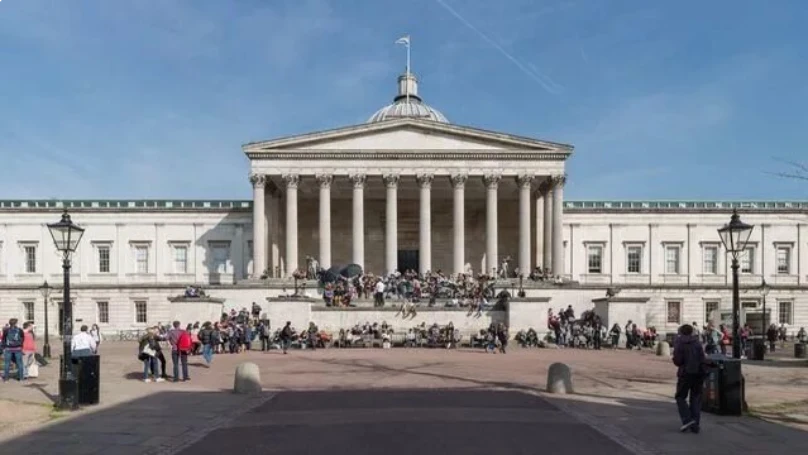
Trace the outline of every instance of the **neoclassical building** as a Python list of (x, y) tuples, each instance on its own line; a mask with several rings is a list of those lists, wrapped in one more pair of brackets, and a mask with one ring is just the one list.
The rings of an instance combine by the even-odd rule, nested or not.
[[(761, 312), (764, 298), (772, 320), (796, 327), (808, 324), (808, 202), (564, 201), (565, 161), (574, 153), (571, 145), (456, 125), (421, 99), (414, 75), (402, 75), (393, 102), (379, 110), (364, 124), (245, 144), (242, 148), (250, 164), (251, 201), (95, 200), (0, 200), (0, 319), (15, 317), (44, 324), (45, 307), (37, 287), (44, 281), (61, 284), (61, 266), (45, 225), (58, 220), (61, 211), (67, 208), (75, 221), (87, 229), (71, 269), (76, 323), (97, 323), (107, 332), (135, 330), (179, 317), (190, 323), (195, 317), (193, 304), (179, 309), (176, 297), (190, 284), (202, 285), (215, 300), (198, 313), (204, 319), (218, 308), (243, 307), (259, 301), (274, 320), (291, 319), (298, 325), (313, 319), (332, 329), (357, 319), (393, 319), (393, 315), (347, 313), (318, 307), (314, 283), (307, 284), (312, 303), (281, 298), (292, 290), (291, 274), (313, 256), (324, 267), (355, 263), (376, 275), (401, 270), (489, 273), (508, 259), (509, 267), (527, 271), (539, 266), (565, 278), (565, 285), (525, 282), (526, 302), (516, 302), (507, 314), (493, 314), (480, 321), (462, 321), (461, 313), (435, 312), (424, 316), (472, 329), (490, 319), (505, 318), (514, 328), (543, 327), (546, 310), (574, 305), (579, 311), (593, 307), (609, 321), (624, 324), (628, 319), (669, 332), (681, 323), (726, 318), (731, 301), (729, 264), (716, 230), (728, 221), (733, 208), (755, 229), (749, 246), (740, 263), (744, 315)], [(60, 295), (55, 295), (47, 310), (51, 328), (58, 332)], [(512, 289), (520, 282), (501, 279), (499, 286)], [(771, 286), (767, 296), (761, 285), (764, 280)]]

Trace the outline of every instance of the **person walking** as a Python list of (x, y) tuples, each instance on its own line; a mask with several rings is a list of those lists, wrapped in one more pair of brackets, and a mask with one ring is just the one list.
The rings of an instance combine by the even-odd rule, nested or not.
[(709, 362), (705, 356), (703, 347), (698, 337), (693, 334), (693, 326), (686, 324), (681, 326), (674, 344), (673, 363), (678, 367), (675, 397), (681, 422), (680, 432), (689, 432), (700, 433), (700, 415), (703, 384)]
[(99, 326), (97, 324), (93, 324), (91, 328), (89, 333), (92, 338), (93, 338), (96, 344), (96, 347), (95, 352), (97, 352), (103, 339)]
[(4, 368), (3, 381), (7, 382), (9, 378), (9, 372), (12, 361), (16, 364), (18, 372), (18, 377), (19, 381), (24, 381), (25, 370), (22, 353), (24, 338), (24, 333), (22, 329), (17, 326), (18, 320), (16, 317), (9, 320), (8, 326), (3, 330), (1, 347), (3, 352)]
[(269, 350), (270, 346), (271, 338), (271, 327), (269, 319), (264, 319), (259, 323), (258, 330), (261, 342), (261, 350), (265, 351)]
[(281, 332), (280, 337), (282, 346), (283, 354), (287, 354), (287, 351), (291, 341), (292, 333), (291, 322), (287, 321)]
[(35, 378), (38, 377), (38, 365), (35, 358), (36, 350), (36, 346), (34, 330), (34, 324), (29, 321), (24, 323), (23, 327), (24, 337), (22, 348), (24, 371), (24, 379), (31, 377)]
[(202, 347), (202, 355), (208, 367), (212, 363), (214, 347), (216, 340), (214, 336), (214, 331), (210, 322), (209, 321), (204, 323), (198, 334), (199, 341)]
[(173, 367), (173, 382), (179, 382), (179, 366), (182, 365), (182, 381), (190, 381), (188, 371), (188, 355), (191, 350), (193, 345), (189, 331), (181, 329), (179, 321), (174, 321), (172, 329), (168, 332), (167, 337), (171, 347), (171, 352)]

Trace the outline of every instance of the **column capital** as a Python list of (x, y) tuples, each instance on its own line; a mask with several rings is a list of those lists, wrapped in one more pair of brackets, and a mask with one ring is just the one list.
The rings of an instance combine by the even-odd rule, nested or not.
[(464, 174), (455, 174), (450, 176), (450, 180), (453, 187), (456, 188), (464, 188), (464, 186), (468, 178), (468, 175)]
[(483, 181), (485, 185), (488, 189), (497, 189), (499, 183), (501, 179), (501, 175), (497, 174), (487, 174), (483, 176)]
[(250, 174), (249, 179), (254, 188), (264, 188), (268, 180), (267, 175), (263, 174)]
[(352, 183), (354, 188), (364, 188), (365, 184), (366, 184), (367, 176), (364, 174), (353, 174), (349, 176), (349, 178)]
[(297, 189), (299, 185), (300, 181), (300, 176), (297, 174), (284, 174), (282, 177), (285, 182), (288, 189)]
[(419, 174), (415, 176), (420, 188), (431, 188), (431, 185), (434, 179), (434, 175), (432, 174)]
[(530, 188), (534, 180), (535, 179), (533, 175), (525, 174), (523, 174), (516, 177), (516, 181), (519, 187), (523, 189), (526, 188)]
[(561, 187), (562, 189), (566, 182), (566, 174), (558, 174), (550, 177), (550, 184), (551, 184), (553, 188), (558, 188)]
[(386, 187), (389, 188), (397, 188), (398, 182), (399, 184), (400, 176), (397, 174), (386, 174), (382, 176), (382, 177)]
[(331, 174), (317, 174), (315, 177), (320, 187), (321, 188), (325, 189), (330, 188), (333, 181), (333, 175)]

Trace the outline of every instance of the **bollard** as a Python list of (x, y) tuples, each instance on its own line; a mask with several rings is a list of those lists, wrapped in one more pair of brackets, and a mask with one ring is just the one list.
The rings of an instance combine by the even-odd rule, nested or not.
[(246, 362), (238, 365), (235, 373), (234, 388), (234, 392), (238, 394), (257, 394), (261, 393), (262, 389), (260, 378), (260, 372), (258, 366), (253, 363)]
[(656, 349), (656, 355), (659, 356), (665, 356), (669, 357), (671, 356), (671, 352), (670, 345), (667, 341), (662, 341), (657, 344)]
[(573, 388), (570, 369), (566, 364), (560, 363), (553, 363), (548, 370), (546, 392), (556, 394), (564, 394), (573, 393)]

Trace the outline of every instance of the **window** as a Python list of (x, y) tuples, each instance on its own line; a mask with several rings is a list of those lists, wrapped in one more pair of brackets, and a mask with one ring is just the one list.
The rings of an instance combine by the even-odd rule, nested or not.
[(705, 304), (705, 319), (704, 317), (705, 322), (709, 322), (713, 319), (712, 314), (715, 311), (719, 309), (719, 301), (706, 301)]
[(681, 318), (681, 302), (677, 301), (667, 301), (667, 316), (666, 321), (670, 324), (680, 324)]
[(135, 301), (135, 322), (141, 324), (146, 324), (148, 320), (147, 313), (147, 301)]
[(212, 262), (212, 272), (222, 274), (228, 273), (228, 267), (230, 248), (229, 243), (224, 242), (210, 243)]
[(703, 274), (709, 274), (714, 275), (718, 273), (718, 246), (705, 246), (703, 250)]
[(642, 256), (643, 250), (642, 246), (628, 246), (627, 249), (627, 273), (632, 274), (638, 274), (642, 273)]
[(665, 274), (680, 274), (680, 253), (681, 249), (680, 246), (669, 245), (665, 247)]
[[(106, 301), (97, 301), (97, 320), (99, 324), (109, 324), (109, 303)], [(145, 308), (144, 311), (145, 313)]]
[(27, 321), (35, 322), (35, 302), (23, 302), (23, 306), (24, 314), (23, 322), (29, 322)]
[(783, 324), (792, 325), (792, 301), (779, 301), (778, 304), (778, 323)]
[(173, 269), (174, 273), (183, 274), (187, 273), (188, 267), (188, 247), (185, 245), (174, 245), (174, 257), (173, 261), (174, 265)]
[(25, 245), (24, 248), (25, 269), (25, 273), (37, 273), (37, 256), (36, 258), (37, 247), (33, 245)]
[(107, 245), (97, 245), (98, 263), (98, 273), (110, 273), (110, 247)]
[(778, 246), (776, 250), (777, 270), (777, 274), (790, 274), (790, 256), (791, 248), (788, 246)]
[(744, 251), (740, 256), (740, 272), (744, 274), (754, 274), (754, 265), (755, 251), (754, 247), (747, 247)]
[(135, 269), (136, 273), (145, 274), (149, 273), (149, 250), (148, 246), (144, 245), (140, 245), (135, 247)]
[(603, 246), (588, 246), (588, 273), (593, 274), (602, 274), (602, 262)]

